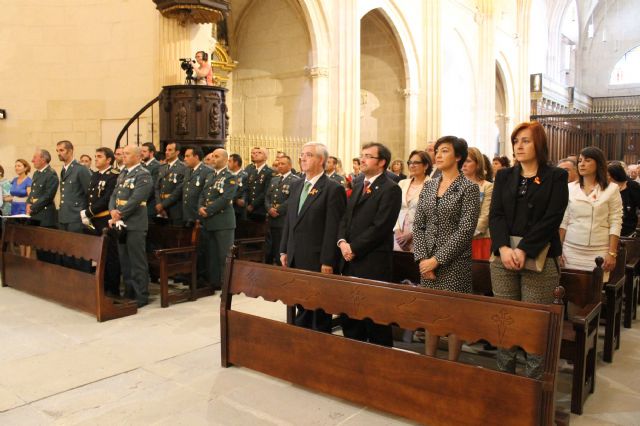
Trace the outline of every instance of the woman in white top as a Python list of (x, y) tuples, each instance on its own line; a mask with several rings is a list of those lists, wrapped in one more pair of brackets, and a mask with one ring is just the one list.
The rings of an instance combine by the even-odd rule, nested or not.
[(198, 63), (198, 67), (195, 71), (196, 77), (195, 77), (197, 85), (204, 85), (213, 86), (213, 76), (211, 67), (208, 61), (208, 54), (203, 51), (198, 51), (195, 56), (196, 62)]
[(592, 270), (595, 266), (595, 258), (601, 255), (604, 259), (605, 282), (608, 280), (608, 273), (615, 267), (618, 244), (622, 223), (622, 199), (617, 185), (608, 183), (606, 160), (602, 151), (596, 147), (586, 147), (580, 154), (578, 164), (579, 181), (569, 183), (569, 202), (560, 229), (560, 237), (563, 242), (562, 258), (565, 267), (573, 269)]
[(468, 149), (468, 156), (462, 168), (463, 175), (479, 186), (480, 192), (480, 200), (481, 204), (480, 213), (472, 242), (472, 259), (489, 259), (491, 252), (491, 244), (489, 228), (489, 215), (493, 188), (493, 184), (486, 180), (485, 162), (482, 154), (479, 149), (473, 147)]
[(399, 251), (413, 251), (413, 224), (419, 196), (425, 183), (430, 179), (429, 177), (432, 167), (431, 159), (425, 151), (414, 150), (410, 155), (407, 163), (409, 171), (409, 177), (400, 181), (398, 184), (402, 191), (402, 204), (398, 219), (394, 228), (394, 250)]

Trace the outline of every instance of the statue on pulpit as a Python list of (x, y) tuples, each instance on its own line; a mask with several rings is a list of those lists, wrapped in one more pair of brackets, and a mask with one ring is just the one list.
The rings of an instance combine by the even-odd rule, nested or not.
[(183, 135), (188, 133), (188, 126), (187, 122), (188, 116), (187, 109), (183, 103), (181, 103), (176, 113), (176, 133)]
[(208, 54), (203, 51), (198, 51), (195, 56), (198, 67), (195, 71), (196, 75), (195, 79), (197, 85), (204, 85), (213, 86), (213, 75), (211, 66), (208, 62)]

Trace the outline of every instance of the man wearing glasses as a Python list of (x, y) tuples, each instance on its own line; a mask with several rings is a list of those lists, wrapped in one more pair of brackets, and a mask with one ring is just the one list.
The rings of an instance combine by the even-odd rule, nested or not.
[[(358, 181), (348, 202), (347, 209), (340, 224), (337, 242), (344, 260), (343, 275), (391, 282), (392, 256), (394, 241), (393, 229), (401, 207), (402, 194), (400, 187), (386, 176), (385, 172), (391, 160), (391, 153), (387, 147), (379, 143), (369, 143), (362, 147), (360, 169), (365, 178)], [(392, 335), (390, 326), (376, 324), (369, 319), (361, 320), (354, 320), (343, 314), (341, 320), (344, 336), (350, 338), (392, 347)]]

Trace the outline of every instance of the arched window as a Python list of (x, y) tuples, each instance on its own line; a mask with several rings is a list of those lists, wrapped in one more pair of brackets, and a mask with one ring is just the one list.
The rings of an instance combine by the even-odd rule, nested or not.
[(640, 46), (636, 46), (636, 47), (628, 51), (616, 64), (611, 74), (610, 83), (612, 85), (635, 84), (640, 83)]

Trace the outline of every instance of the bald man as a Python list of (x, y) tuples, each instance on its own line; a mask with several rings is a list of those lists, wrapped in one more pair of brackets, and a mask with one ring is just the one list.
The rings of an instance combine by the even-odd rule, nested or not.
[(228, 152), (220, 148), (212, 152), (212, 165), (215, 171), (208, 175), (206, 179), (200, 195), (198, 214), (203, 225), (203, 231), (202, 235), (205, 245), (205, 257), (207, 265), (207, 280), (214, 289), (220, 289), (222, 284), (222, 275), (226, 256), (234, 241), (234, 235), (236, 224), (233, 201), (238, 185), (238, 178), (227, 169), (228, 157)]
[(109, 226), (120, 230), (118, 249), (123, 279), (125, 286), (125, 296), (137, 300), (138, 308), (148, 304), (148, 291), (149, 279), (148, 266), (145, 248), (148, 226), (147, 201), (153, 189), (153, 184), (150, 172), (141, 165), (141, 150), (138, 146), (128, 145), (123, 149), (123, 169), (120, 173), (113, 193), (110, 199), (109, 206), (111, 217)]

